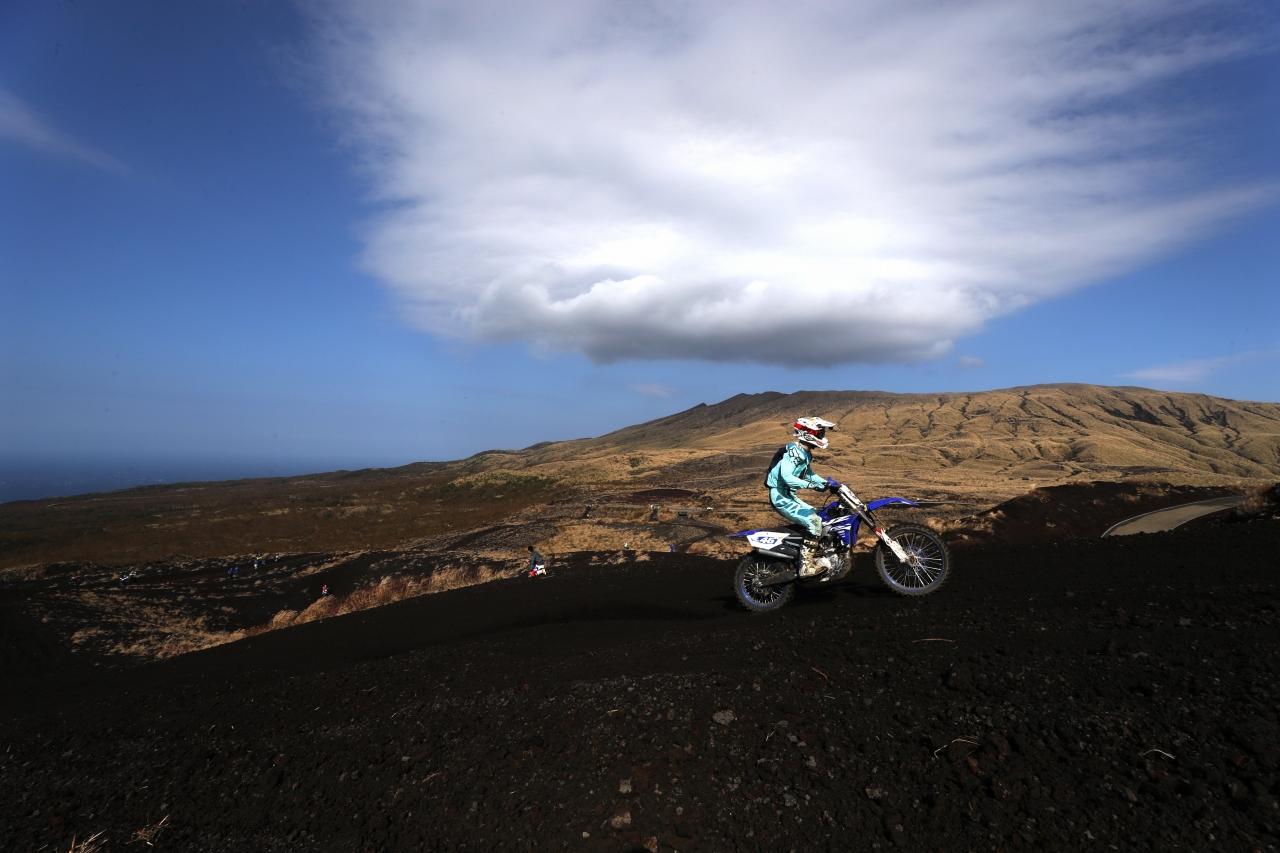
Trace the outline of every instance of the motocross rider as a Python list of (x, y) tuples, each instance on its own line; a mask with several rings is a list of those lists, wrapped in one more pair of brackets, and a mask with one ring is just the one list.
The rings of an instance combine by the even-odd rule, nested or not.
[(776, 463), (769, 470), (766, 479), (771, 505), (779, 514), (808, 532), (802, 551), (800, 577), (808, 577), (820, 574), (831, 567), (828, 558), (817, 556), (817, 541), (823, 530), (822, 520), (813, 508), (795, 497), (795, 491), (802, 488), (828, 489), (832, 481), (817, 475), (811, 470), (812, 454), (809, 448), (826, 449), (829, 443), (825, 436), (826, 429), (836, 429), (835, 423), (816, 417), (800, 417), (793, 425), (794, 440), (779, 451)]

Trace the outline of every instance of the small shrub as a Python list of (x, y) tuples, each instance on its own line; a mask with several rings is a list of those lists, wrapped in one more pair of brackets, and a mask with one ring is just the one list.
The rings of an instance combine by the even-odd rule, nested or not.
[(298, 611), (287, 609), (277, 612), (272, 618), (268, 626), (270, 630), (286, 627), (293, 624), (298, 615)]

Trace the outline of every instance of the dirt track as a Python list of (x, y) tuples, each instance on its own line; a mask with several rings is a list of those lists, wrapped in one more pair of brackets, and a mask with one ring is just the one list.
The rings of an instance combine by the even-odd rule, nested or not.
[[(863, 557), (849, 583), (804, 596), (780, 614), (755, 618), (737, 609), (730, 590), (731, 563), (671, 553), (628, 566), (561, 566), (547, 579), (507, 581), (399, 603), (129, 670), (84, 666), (62, 656), (36, 625), (5, 619), (5, 728), (0, 749), (0, 836), (9, 850), (66, 849), (72, 837), (103, 831), (111, 849), (126, 849), (135, 832), (168, 817), (154, 844), (168, 850), (825, 849), (1275, 849), (1280, 843), (1280, 619), (1277, 581), (1280, 526), (1262, 522), (1097, 541), (958, 550), (955, 581), (936, 597), (912, 602), (886, 594)], [(40, 672), (13, 663), (41, 658)]]
[(1130, 535), (1137, 533), (1153, 533), (1171, 530), (1196, 519), (1233, 508), (1246, 501), (1244, 496), (1226, 496), (1218, 498), (1146, 513), (1116, 524), (1104, 532), (1103, 536)]

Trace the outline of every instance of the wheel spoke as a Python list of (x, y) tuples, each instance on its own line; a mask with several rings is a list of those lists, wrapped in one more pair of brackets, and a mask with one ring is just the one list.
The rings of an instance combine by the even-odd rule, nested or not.
[(760, 562), (755, 562), (748, 571), (744, 580), (745, 591), (748, 597), (761, 604), (766, 605), (776, 600), (782, 594), (777, 588), (762, 586), (760, 581), (769, 574), (768, 566)]

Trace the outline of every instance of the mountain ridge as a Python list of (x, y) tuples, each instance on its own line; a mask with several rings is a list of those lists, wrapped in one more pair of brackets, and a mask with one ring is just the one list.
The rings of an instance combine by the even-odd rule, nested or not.
[[(953, 467), (960, 459), (988, 455), (1016, 460), (1061, 462), (1068, 459), (1094, 463), (1098, 473), (1138, 473), (1137, 468), (1160, 470), (1173, 460), (1172, 471), (1266, 478), (1280, 475), (1280, 404), (1238, 401), (1201, 394), (1155, 391), (1149, 389), (1062, 383), (986, 391), (899, 394), (879, 391), (807, 391), (738, 395), (591, 438), (555, 443), (512, 453), (526, 454), (531, 467), (562, 457), (566, 450), (701, 448), (707, 450), (758, 450), (775, 445), (793, 418), (812, 413), (838, 422), (841, 428), (832, 437), (833, 448), (854, 451), (861, 443), (930, 445), (940, 467)], [(1017, 453), (1001, 453), (999, 448), (984, 447), (978, 454), (964, 452), (966, 443), (988, 438), (1031, 442)], [(739, 432), (754, 427), (753, 436)]]
[[(829, 450), (817, 453), (816, 470), (852, 484), (862, 495), (897, 494), (948, 502), (952, 516), (934, 520), (944, 525), (1042, 486), (1095, 481), (1144, 481), (1215, 488), (1238, 493), (1280, 481), (1280, 404), (1230, 400), (1201, 394), (1065, 383), (986, 391), (901, 394), (866, 390), (744, 393), (597, 436), (537, 444), (521, 450), (490, 450), (460, 460), (282, 478), (157, 486), (93, 495), (0, 505), (0, 567), (61, 560), (124, 562), (183, 554), (193, 556), (395, 547), (409, 541), (429, 542), (524, 518), (527, 541), (553, 541), (561, 547), (610, 547), (611, 540), (645, 543), (644, 525), (649, 501), (625, 496), (677, 489), (688, 503), (721, 508), (715, 524), (748, 526), (769, 517), (759, 481), (771, 452), (791, 438), (790, 423), (800, 415), (818, 415), (839, 423)], [(652, 533), (654, 546), (707, 537), (707, 519), (701, 529)]]

